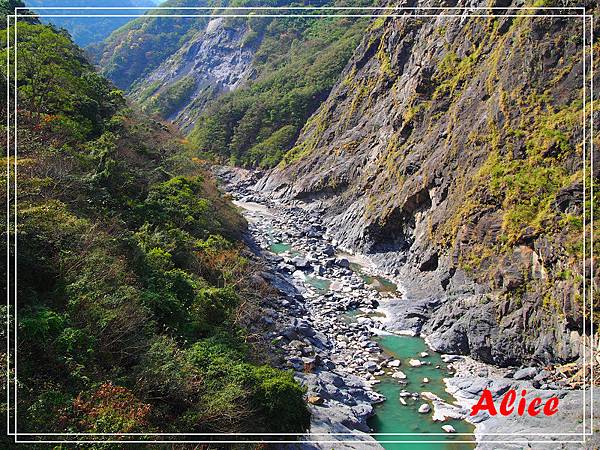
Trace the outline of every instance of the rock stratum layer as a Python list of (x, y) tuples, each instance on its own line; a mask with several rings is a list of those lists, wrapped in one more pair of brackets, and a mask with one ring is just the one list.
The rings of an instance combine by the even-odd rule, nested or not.
[[(504, 366), (525, 363), (541, 364), (576, 360), (584, 340), (582, 294), (584, 286), (581, 248), (584, 169), (589, 180), (589, 161), (583, 166), (583, 21), (571, 18), (515, 17), (474, 17), (466, 13), (462, 16), (379, 18), (374, 21), (325, 102), (307, 122), (298, 141), (279, 166), (261, 179), (256, 188), (273, 192), (278, 197), (327, 206), (325, 223), (343, 247), (371, 254), (405, 283), (405, 301), (397, 305), (397, 327), (427, 334), (433, 347), (442, 352), (467, 354), (479, 360)], [(473, 2), (459, 2), (456, 6), (490, 6)]]

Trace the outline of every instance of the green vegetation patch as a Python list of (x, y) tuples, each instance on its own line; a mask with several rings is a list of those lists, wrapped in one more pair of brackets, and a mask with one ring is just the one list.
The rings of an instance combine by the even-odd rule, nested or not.
[[(252, 291), (248, 280), (251, 267), (239, 238), (245, 222), (218, 193), (214, 182), (192, 158), (187, 143), (166, 125), (146, 118), (126, 106), (121, 92), (94, 71), (67, 35), (38, 23), (20, 23), (19, 28), (19, 174), (18, 247), (19, 425), (24, 432), (209, 432), (274, 431), (295, 433), (307, 430), (310, 416), (303, 399), (304, 392), (289, 373), (253, 362), (268, 360), (259, 347), (250, 349), (244, 315), (258, 311), (258, 294)], [(6, 33), (0, 33), (0, 56), (6, 60)], [(8, 229), (12, 240), (16, 230)]]
[(144, 111), (151, 113), (157, 114), (162, 117), (168, 117), (177, 112), (184, 102), (196, 91), (197, 83), (193, 75), (187, 75), (152, 96), (144, 105)]

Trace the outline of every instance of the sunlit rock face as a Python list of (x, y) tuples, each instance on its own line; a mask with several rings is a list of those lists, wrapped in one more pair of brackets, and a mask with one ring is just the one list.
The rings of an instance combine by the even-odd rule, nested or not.
[(582, 52), (581, 21), (559, 18), (454, 18), (441, 16), (433, 18), (391, 18), (375, 20), (330, 95), (305, 126), (298, 141), (280, 165), (259, 181), (257, 188), (280, 198), (323, 206), (326, 224), (343, 247), (369, 253), (403, 278), (408, 302), (398, 305), (398, 327), (405, 325), (431, 335), (431, 343), (442, 351), (469, 354), (478, 359), (503, 365), (531, 362), (543, 363), (573, 360), (579, 356), (582, 331), (581, 217), (582, 213)]
[(184, 131), (189, 131), (194, 124), (195, 120), (209, 102), (224, 93), (239, 87), (250, 75), (253, 58), (261, 37), (256, 35), (250, 43), (247, 36), (250, 31), (246, 25), (233, 26), (220, 17), (209, 21), (205, 30), (194, 35), (172, 56), (150, 73), (136, 83), (131, 93), (132, 97), (138, 99), (146, 109), (152, 110), (155, 103), (160, 103), (162, 97), (173, 95), (178, 96), (167, 109), (160, 111), (164, 117), (175, 122)]

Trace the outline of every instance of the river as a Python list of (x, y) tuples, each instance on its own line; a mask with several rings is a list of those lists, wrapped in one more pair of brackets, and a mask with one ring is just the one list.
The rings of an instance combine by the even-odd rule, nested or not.
[[(396, 284), (384, 274), (379, 273), (366, 257), (356, 257), (338, 250), (319, 223), (318, 214), (304, 212), (299, 208), (285, 207), (253, 195), (252, 201), (235, 201), (249, 223), (249, 236), (271, 262), (272, 271), (283, 277), (299, 289), (304, 299), (303, 312), (290, 311), (289, 321), (305, 321), (328, 345), (303, 347), (296, 356), (319, 355), (318, 361), (327, 361), (324, 369), (317, 369), (314, 376), (305, 374), (295, 362), (299, 358), (290, 358), (290, 366), (296, 370), (297, 379), (307, 386), (309, 398), (320, 399), (311, 407), (317, 422), (329, 424), (318, 431), (347, 431), (370, 434), (386, 449), (426, 448), (427, 444), (418, 444), (413, 441), (442, 441), (445, 448), (474, 448), (472, 444), (458, 444), (457, 441), (473, 441), (472, 435), (459, 435), (473, 432), (473, 426), (464, 421), (450, 418), (435, 420), (435, 398), (451, 403), (454, 399), (445, 391), (444, 377), (452, 376), (440, 355), (430, 350), (422, 338), (386, 332), (386, 317), (377, 299), (399, 296)], [(343, 379), (332, 394), (331, 384), (319, 381), (322, 373), (329, 372)], [(300, 337), (283, 346), (288, 352), (298, 348)], [(343, 419), (345, 414), (354, 415), (351, 421)], [(334, 422), (342, 420), (344, 427), (338, 428)], [(314, 343), (314, 339), (303, 339), (305, 343)], [(359, 401), (354, 401), (348, 393), (354, 394)], [(389, 441), (404, 441), (400, 445)]]

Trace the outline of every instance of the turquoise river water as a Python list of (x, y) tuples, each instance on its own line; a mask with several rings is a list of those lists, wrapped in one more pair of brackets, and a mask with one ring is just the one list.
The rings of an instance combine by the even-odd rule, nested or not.
[[(421, 414), (417, 411), (419, 406), (426, 402), (422, 399), (414, 400), (409, 397), (405, 398), (407, 405), (403, 405), (398, 398), (403, 389), (410, 392), (430, 392), (451, 403), (453, 399), (445, 390), (444, 377), (451, 376), (446, 365), (441, 359), (440, 355), (430, 350), (423, 339), (416, 337), (393, 335), (381, 335), (377, 340), (385, 352), (402, 361), (400, 368), (406, 375), (408, 384), (402, 385), (393, 378), (384, 376), (376, 387), (377, 391), (386, 396), (387, 400), (376, 407), (376, 414), (370, 420), (369, 424), (375, 433), (425, 433), (421, 435), (398, 434), (394, 435), (376, 435), (375, 437), (387, 450), (398, 449), (420, 449), (431, 448), (431, 441), (444, 441), (435, 448), (448, 449), (473, 449), (475, 444), (455, 442), (472, 440), (472, 436), (465, 436), (445, 433), (440, 426), (448, 424), (453, 426), (457, 433), (472, 433), (474, 428), (470, 423), (458, 420), (447, 420), (443, 422), (434, 422), (431, 418), (433, 413)], [(415, 358), (432, 363), (418, 367), (410, 367), (407, 360)], [(418, 355), (422, 352), (430, 353), (428, 357), (422, 358)], [(402, 443), (391, 443), (385, 441), (405, 441)], [(423, 378), (429, 378), (429, 383), (423, 383)], [(430, 443), (417, 443), (413, 441), (426, 441)], [(443, 433), (436, 436), (430, 433)]]
[[(447, 366), (441, 359), (441, 355), (430, 350), (422, 338), (391, 334), (385, 334), (376, 338), (385, 353), (401, 361), (400, 369), (407, 377), (403, 384), (387, 375), (380, 377), (380, 383), (375, 386), (376, 390), (388, 399), (374, 408), (376, 413), (368, 422), (374, 433), (389, 433), (385, 435), (378, 434), (374, 436), (386, 450), (426, 449), (434, 447), (445, 450), (463, 450), (476, 448), (473, 436), (445, 433), (441, 427), (445, 425), (452, 425), (458, 433), (473, 433), (474, 427), (465, 421), (450, 419), (443, 422), (436, 422), (432, 420), (433, 411), (427, 414), (418, 413), (419, 406), (427, 401), (423, 399), (414, 400), (410, 397), (405, 397), (406, 405), (401, 404), (399, 395), (402, 390), (410, 392), (430, 392), (450, 403), (454, 402), (452, 396), (445, 391), (444, 378), (452, 375)], [(392, 282), (380, 276), (372, 276), (364, 273), (360, 265), (353, 263), (349, 267), (362, 277), (365, 283), (369, 284), (382, 293), (394, 293), (398, 287)], [(305, 281), (321, 292), (328, 292), (331, 282), (323, 278), (310, 276)], [(292, 245), (276, 242), (271, 245), (270, 250), (277, 254), (288, 252), (293, 254)], [(385, 315), (380, 312), (365, 313), (357, 310), (346, 312), (347, 321), (354, 321), (358, 315), (367, 315), (372, 317)], [(419, 367), (411, 367), (408, 362), (411, 358), (429, 362)], [(430, 356), (420, 357), (421, 352), (427, 352)], [(427, 383), (422, 382), (424, 378), (428, 379)]]

